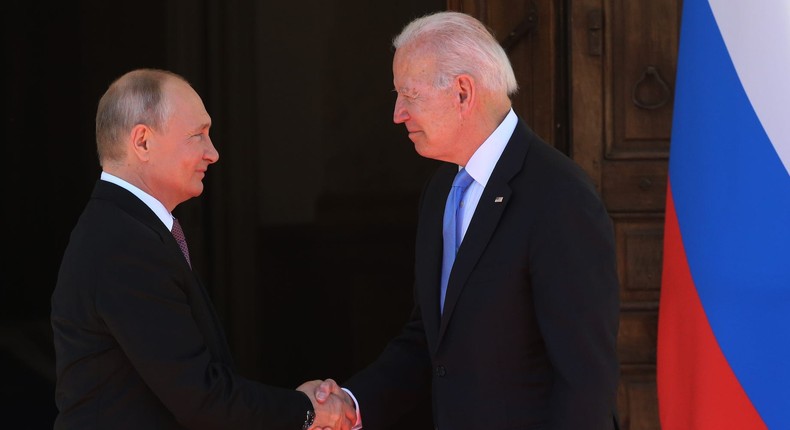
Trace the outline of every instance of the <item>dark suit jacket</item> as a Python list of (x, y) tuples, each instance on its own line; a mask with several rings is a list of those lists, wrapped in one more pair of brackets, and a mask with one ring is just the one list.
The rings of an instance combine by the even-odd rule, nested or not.
[(240, 377), (232, 370), (230, 353), (221, 327), (207, 293), (196, 275), (191, 271), (174, 238), (159, 218), (137, 197), (117, 185), (99, 180), (73, 232), (63, 258), (52, 300), (51, 320), (54, 333), (57, 373), (56, 402), (59, 412), (55, 425), (56, 429), (299, 429), (311, 404), (305, 395), (296, 391), (263, 385)]
[(420, 390), (431, 385), (434, 423), (439, 430), (502, 430), (507, 429), (608, 430), (616, 428), (616, 394), (619, 374), (616, 348), (619, 314), (618, 284), (612, 223), (597, 192), (583, 171), (563, 154), (541, 140), (520, 120), (485, 188), (462, 243), (451, 272), (443, 316), (439, 312), (439, 290), (442, 256), (442, 221), (445, 202), (458, 166), (443, 164), (425, 187), (420, 204), (416, 243), (415, 282), (415, 306), (411, 319), (375, 362), (343, 384), (358, 398), (365, 430), (384, 429), (419, 398)]

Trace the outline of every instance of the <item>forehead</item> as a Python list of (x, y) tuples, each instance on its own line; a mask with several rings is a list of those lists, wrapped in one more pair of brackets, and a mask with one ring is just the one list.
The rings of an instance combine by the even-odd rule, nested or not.
[(164, 87), (167, 99), (170, 106), (172, 119), (182, 120), (186, 122), (188, 126), (199, 126), (203, 124), (210, 124), (210, 118), (201, 99), (191, 86), (184, 82), (172, 78)]
[(435, 62), (431, 56), (412, 46), (406, 46), (396, 50), (393, 60), (393, 80), (397, 90), (414, 88), (428, 85), (432, 82), (435, 75)]

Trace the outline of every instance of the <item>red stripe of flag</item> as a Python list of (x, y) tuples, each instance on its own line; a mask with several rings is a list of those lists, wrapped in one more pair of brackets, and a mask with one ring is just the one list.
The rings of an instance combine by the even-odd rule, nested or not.
[(666, 209), (663, 268), (659, 315), (657, 355), (657, 379), (660, 421), (663, 430), (758, 430), (767, 428), (741, 386), (727, 362), (715, 338), (694, 285), (683, 244), (670, 186), (668, 186)]

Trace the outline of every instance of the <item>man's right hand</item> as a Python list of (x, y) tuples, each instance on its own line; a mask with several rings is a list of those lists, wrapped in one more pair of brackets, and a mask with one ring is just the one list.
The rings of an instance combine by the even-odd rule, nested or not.
[(353, 401), (333, 380), (329, 379), (325, 381), (316, 380), (305, 382), (296, 389), (306, 394), (311, 400), (316, 415), (311, 429), (330, 430), (351, 430), (356, 421), (356, 413)]

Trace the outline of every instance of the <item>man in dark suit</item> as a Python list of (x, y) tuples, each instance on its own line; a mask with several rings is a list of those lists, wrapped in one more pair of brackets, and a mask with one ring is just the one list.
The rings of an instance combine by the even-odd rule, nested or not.
[(202, 180), (209, 165), (219, 160), (209, 135), (211, 120), (199, 96), (182, 77), (166, 71), (145, 69), (129, 72), (114, 82), (100, 100), (96, 120), (97, 148), (103, 172), (71, 236), (63, 258), (51, 303), (57, 373), (56, 402), (59, 412), (55, 424), (55, 429), (269, 429), (294, 430), (325, 427), (347, 430), (356, 414), (333, 394), (320, 405), (312, 397), (317, 381), (306, 383), (297, 390), (269, 386), (240, 377), (233, 371), (229, 349), (208, 294), (192, 269), (182, 229), (171, 212), (180, 203), (203, 193)]
[[(619, 294), (612, 223), (589, 177), (570, 159), (537, 137), (512, 110), (510, 96), (518, 89), (509, 59), (489, 31), (476, 19), (457, 12), (442, 12), (413, 20), (394, 41), (395, 122), (404, 124), (419, 155), (446, 162), (428, 182), (421, 196), (416, 240), (415, 305), (410, 321), (376, 361), (343, 384), (354, 396), (365, 430), (387, 429), (430, 386), (434, 424), (440, 430), (502, 430), (506, 429), (605, 430), (617, 429), (616, 398), (619, 369), (616, 351), (619, 314)], [(454, 179), (469, 174), (471, 183), (459, 192), (461, 204), (451, 205)]]

